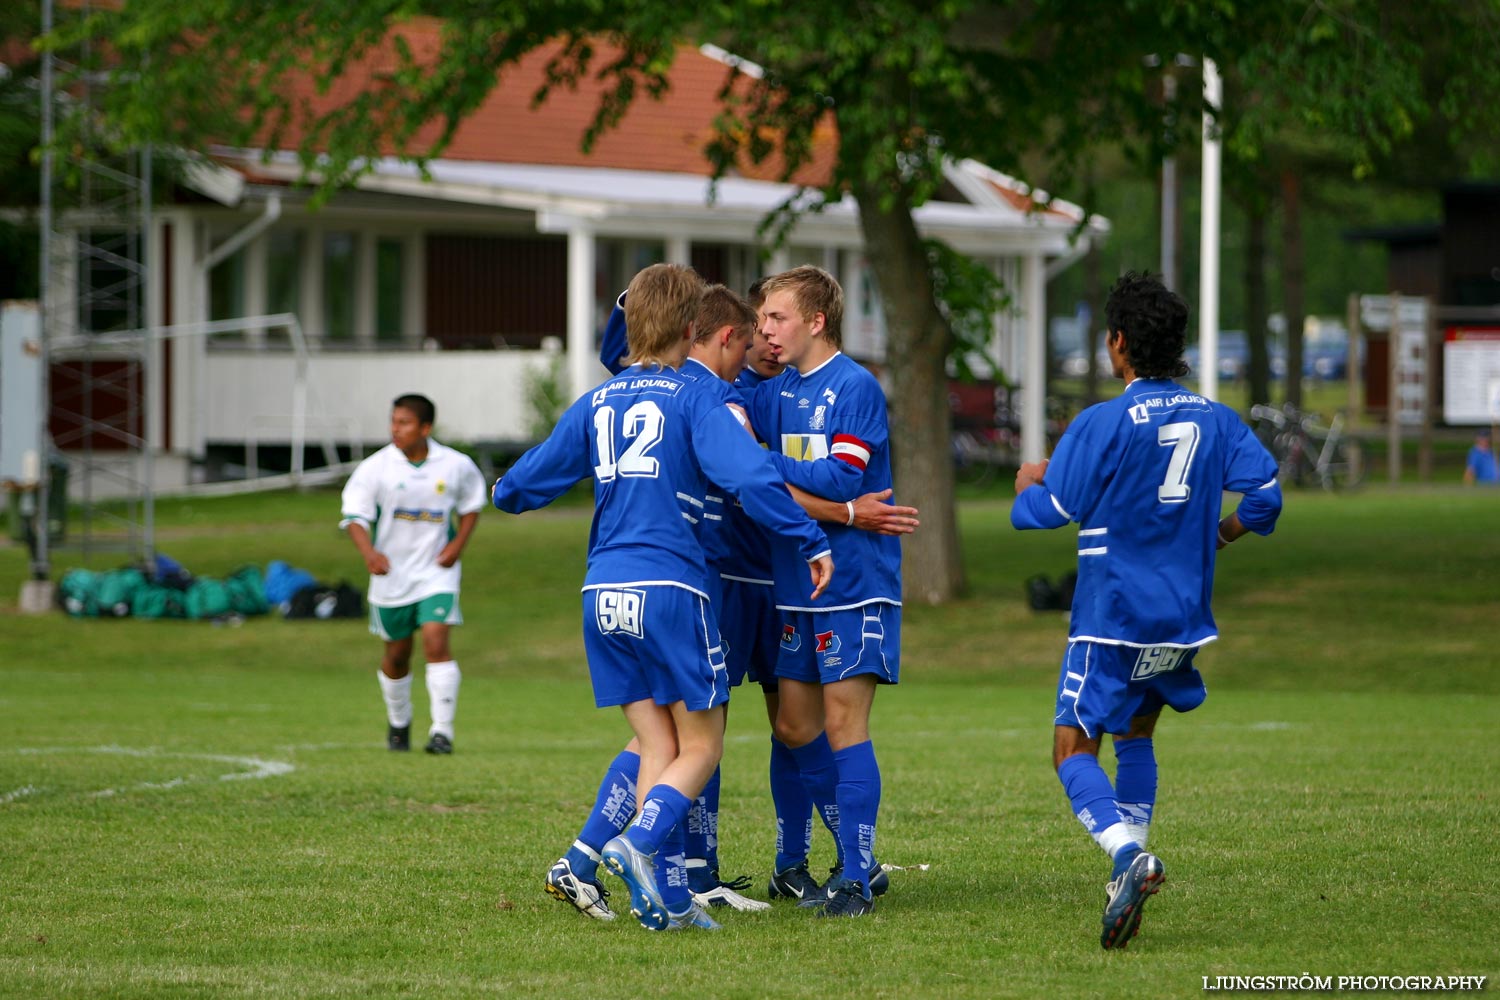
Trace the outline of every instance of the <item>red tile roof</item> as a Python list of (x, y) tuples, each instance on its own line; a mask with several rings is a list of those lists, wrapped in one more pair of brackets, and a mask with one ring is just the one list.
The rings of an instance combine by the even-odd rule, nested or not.
[[(545, 44), (502, 72), (496, 87), (459, 126), (450, 145), (440, 154), (444, 159), (672, 172), (709, 176), (713, 168), (703, 152), (713, 133), (713, 121), (722, 109), (717, 96), (731, 69), (692, 46), (681, 45), (669, 74), (670, 85), (659, 101), (640, 91), (619, 124), (602, 135), (588, 155), (581, 150), (581, 140), (594, 115), (605, 87), (593, 78), (582, 81), (575, 90), (557, 86), (540, 108), (531, 107), (533, 96), (544, 81), (547, 61), (562, 47), (556, 42)], [(394, 51), (388, 45), (352, 68), (322, 97), (306, 77), (288, 82), (289, 97), (322, 112), (350, 99), (367, 86), (372, 76), (395, 67)], [(794, 179), (815, 185), (830, 176), (837, 151), (837, 136), (830, 117), (816, 130), (813, 160)], [(418, 60), (435, 58), (440, 46), (439, 22), (419, 18), (398, 28)], [(759, 165), (740, 163), (738, 173), (755, 179), (779, 180), (782, 163), (778, 158)], [(421, 129), (407, 150), (386, 149), (386, 154), (421, 153), (440, 134), (441, 126), (435, 122)], [(599, 41), (591, 67), (605, 66), (619, 53), (617, 46)], [(294, 128), (282, 144), (293, 148), (301, 137)]]

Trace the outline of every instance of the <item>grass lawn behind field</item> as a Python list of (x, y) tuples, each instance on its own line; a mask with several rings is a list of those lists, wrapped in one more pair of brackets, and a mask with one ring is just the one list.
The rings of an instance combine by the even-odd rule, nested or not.
[[(1222, 555), (1215, 609), (1224, 638), (1199, 655), (1211, 699), (1192, 716), (1164, 719), (1157, 740), (1163, 779), (1151, 846), (1166, 862), (1168, 879), (1129, 950), (1105, 954), (1096, 943), (1107, 862), (1072, 816), (1050, 767), (1051, 706), (1066, 621), (1024, 607), (1023, 580), (1069, 569), (1076, 546), (1071, 532), (1014, 533), (1005, 501), (973, 501), (960, 512), (971, 593), (943, 607), (906, 609), (901, 686), (879, 693), (873, 723), (885, 786), (878, 855), (900, 869), (872, 918), (831, 923), (782, 905), (767, 915), (727, 913), (722, 934), (648, 935), (629, 918), (595, 924), (540, 892), (544, 871), (575, 837), (604, 765), (629, 736), (619, 713), (592, 709), (577, 622), (588, 511), (577, 507), (514, 518), (486, 511), (465, 562), (464, 625), (454, 636), (464, 678), (453, 757), (388, 754), (375, 673), (379, 645), (361, 623), (249, 619), (242, 625), (18, 617), (13, 607), (26, 562), (17, 546), (0, 548), (0, 628), (5, 633), (0, 754), (0, 997), (869, 996), (873, 997), (1190, 996), (1214, 975), (1500, 974), (1494, 941), (1500, 696), (1500, 492), (1410, 488), (1337, 497), (1293, 492), (1276, 535), (1241, 541)], [(336, 492), (161, 503), (159, 548), (210, 576), (281, 557), (325, 579), (363, 580), (362, 565), (336, 525)], [(762, 899), (773, 847), (764, 711), (755, 692), (736, 693), (724, 764), (721, 846), (724, 874), (751, 873)], [(832, 863), (828, 838), (819, 831), (814, 866)], [(426, 693), (416, 682), (417, 730), (426, 722)]]

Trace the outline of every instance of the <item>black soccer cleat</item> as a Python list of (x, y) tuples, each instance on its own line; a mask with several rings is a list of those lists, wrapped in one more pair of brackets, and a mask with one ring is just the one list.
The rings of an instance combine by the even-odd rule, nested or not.
[(410, 725), (402, 727), (389, 726), (388, 730), (387, 745), (389, 750), (405, 752), (410, 750)]
[(452, 742), (447, 736), (441, 733), (432, 733), (424, 749), (428, 754), (451, 754), (453, 750)]
[(768, 888), (768, 897), (774, 899), (787, 898), (800, 901), (814, 899), (820, 902), (824, 899), (821, 885), (809, 874), (808, 865), (805, 861), (797, 865), (773, 873)]
[(873, 896), (866, 897), (864, 884), (857, 880), (841, 880), (817, 914), (822, 917), (859, 917), (873, 912), (875, 905)]

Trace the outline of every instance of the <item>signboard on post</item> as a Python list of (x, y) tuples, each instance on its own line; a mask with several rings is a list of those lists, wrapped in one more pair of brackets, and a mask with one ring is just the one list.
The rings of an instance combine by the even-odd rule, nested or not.
[(1483, 425), (1500, 423), (1500, 327), (1451, 327), (1445, 330), (1443, 347), (1444, 383), (1443, 413), (1445, 422), (1451, 425)]

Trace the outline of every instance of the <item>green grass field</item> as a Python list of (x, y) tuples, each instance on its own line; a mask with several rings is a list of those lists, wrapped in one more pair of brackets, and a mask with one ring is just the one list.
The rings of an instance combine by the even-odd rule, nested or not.
[[(1022, 580), (1070, 568), (1072, 532), (1014, 533), (1003, 499), (970, 503), (961, 512), (971, 594), (945, 607), (907, 609), (901, 686), (880, 692), (873, 721), (885, 785), (878, 855), (901, 870), (872, 918), (828, 923), (794, 908), (725, 916), (723, 934), (649, 935), (628, 918), (595, 924), (541, 893), (542, 874), (574, 838), (604, 765), (629, 735), (619, 713), (593, 710), (576, 622), (588, 515), (578, 507), (513, 519), (486, 512), (466, 560), (465, 625), (454, 638), (464, 677), (454, 757), (388, 754), (376, 680), (377, 643), (360, 623), (252, 619), (239, 626), (18, 617), (14, 608), (26, 561), (17, 546), (0, 547), (0, 627), (5, 635), (0, 754), (0, 997), (428, 997), (513, 996), (879, 997), (1190, 996), (1214, 975), (1497, 975), (1500, 799), (1500, 492), (1371, 488), (1346, 497), (1294, 492), (1275, 536), (1241, 541), (1221, 560), (1216, 613), (1225, 638), (1199, 656), (1212, 696), (1198, 713), (1164, 720), (1157, 737), (1163, 779), (1152, 843), (1169, 877), (1129, 950), (1105, 954), (1096, 943), (1107, 862), (1072, 816), (1050, 766), (1051, 702), (1066, 623), (1025, 609)], [(336, 527), (336, 493), (161, 503), (159, 547), (203, 575), (282, 557), (322, 578), (362, 580), (362, 565)], [(724, 874), (753, 873), (761, 897), (773, 847), (764, 711), (753, 694), (734, 703), (724, 766), (722, 834)], [(425, 725), (426, 693), (417, 682), (417, 729)], [(821, 832), (814, 864), (832, 861)]]

